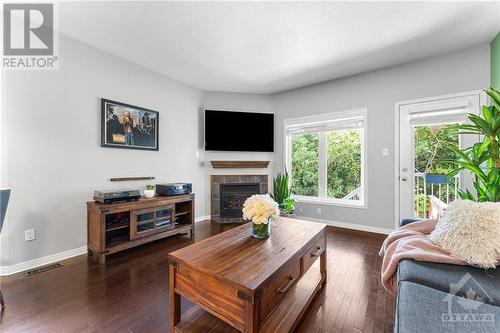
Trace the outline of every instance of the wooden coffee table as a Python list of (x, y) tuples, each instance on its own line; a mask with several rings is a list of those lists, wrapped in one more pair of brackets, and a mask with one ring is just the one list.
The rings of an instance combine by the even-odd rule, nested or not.
[[(248, 223), (176, 251), (169, 254), (170, 286), (169, 290), (170, 310), (170, 332), (281, 332), (293, 331), (313, 299), (326, 281), (326, 225), (314, 222), (283, 218), (278, 218), (272, 225), (271, 237), (266, 240), (256, 240), (251, 237), (252, 224)], [(181, 322), (180, 295), (197, 305), (194, 309), (190, 309)], [(319, 264), (315, 261), (320, 258)]]

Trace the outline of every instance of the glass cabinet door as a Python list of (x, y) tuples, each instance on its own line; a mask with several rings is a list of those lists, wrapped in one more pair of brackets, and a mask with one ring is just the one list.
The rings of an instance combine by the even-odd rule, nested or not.
[(172, 225), (173, 207), (168, 207), (170, 208), (160, 209), (156, 211), (155, 212), (155, 228), (158, 228), (170, 226)]
[(170, 229), (174, 226), (173, 220), (174, 212), (174, 206), (172, 205), (165, 206), (135, 211), (133, 211), (130, 232), (130, 238), (134, 239), (147, 236)]
[(146, 212), (141, 214), (137, 214), (137, 232), (143, 232), (154, 228), (154, 212)]

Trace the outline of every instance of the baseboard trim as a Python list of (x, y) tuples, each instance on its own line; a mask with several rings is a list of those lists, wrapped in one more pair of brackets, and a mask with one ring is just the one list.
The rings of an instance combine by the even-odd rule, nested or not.
[(329, 225), (342, 228), (355, 230), (362, 231), (387, 235), (393, 231), (393, 229), (387, 228), (377, 227), (358, 224), (343, 222), (328, 220), (313, 218), (308, 217), (304, 216), (296, 216), (297, 219), (306, 220), (323, 223)]
[(195, 218), (195, 223), (196, 223), (206, 220), (210, 220), (211, 218), (211, 216), (210, 215), (206, 215), (204, 216), (200, 216)]
[(87, 253), (87, 246), (83, 246), (78, 248), (54, 254), (39, 258), (16, 264), (7, 266), (0, 266), (0, 276), (5, 276), (12, 275), (18, 273), (38, 267), (46, 265), (80, 255)]

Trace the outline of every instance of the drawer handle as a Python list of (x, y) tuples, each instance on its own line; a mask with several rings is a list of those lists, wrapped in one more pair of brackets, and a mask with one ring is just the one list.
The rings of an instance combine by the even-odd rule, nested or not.
[(288, 276), (287, 281), (284, 286), (279, 289), (278, 289), (277, 293), (280, 294), (286, 293), (291, 287), (293, 285), (294, 277), (290, 276)]
[(317, 250), (316, 252), (311, 254), (311, 257), (318, 257), (319, 255), (322, 251), (322, 247), (319, 247), (318, 245)]

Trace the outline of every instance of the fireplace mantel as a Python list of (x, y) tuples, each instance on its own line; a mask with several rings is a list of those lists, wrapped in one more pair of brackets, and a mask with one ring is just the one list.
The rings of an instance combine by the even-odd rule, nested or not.
[(239, 161), (217, 160), (212, 160), (211, 163), (213, 168), (267, 168), (270, 162), (271, 161), (245, 161), (241, 160)]

